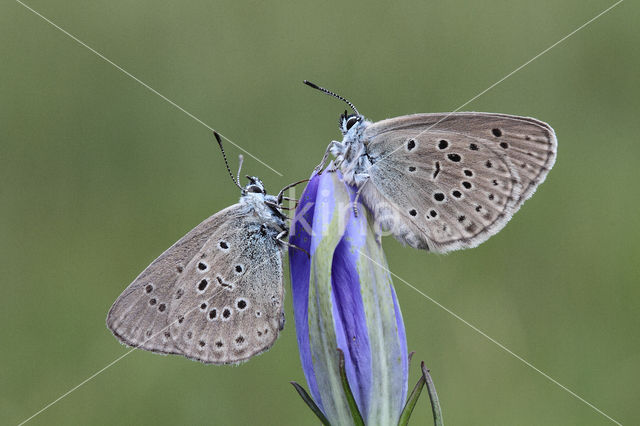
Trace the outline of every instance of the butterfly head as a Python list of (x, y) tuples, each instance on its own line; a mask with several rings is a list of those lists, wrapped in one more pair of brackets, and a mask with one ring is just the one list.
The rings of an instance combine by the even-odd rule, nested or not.
[(263, 183), (258, 177), (252, 176), (245, 176), (250, 181), (242, 190), (240, 199), (240, 203), (247, 206), (266, 224), (270, 226), (286, 229), (286, 225), (284, 219), (286, 218), (281, 211), (281, 204), (276, 196), (267, 194)]
[(358, 127), (358, 125), (364, 122), (364, 117), (357, 114), (349, 114), (346, 109), (340, 116), (339, 121), (339, 127), (343, 135), (346, 135), (354, 126)]
[(266, 195), (266, 191), (264, 185), (261, 180), (257, 177), (247, 175), (246, 177), (250, 182), (243, 188), (242, 193), (244, 195), (251, 193), (255, 193), (259, 194)]

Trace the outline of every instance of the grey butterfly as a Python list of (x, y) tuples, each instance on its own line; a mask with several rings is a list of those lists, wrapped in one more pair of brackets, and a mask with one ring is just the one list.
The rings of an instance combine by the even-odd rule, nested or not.
[[(224, 157), (232, 181), (241, 189), (241, 201), (209, 217), (184, 236), (149, 265), (122, 293), (113, 304), (107, 316), (107, 326), (120, 341), (127, 345), (163, 354), (177, 354), (206, 363), (221, 364), (239, 363), (267, 350), (273, 345), (284, 325), (283, 301), (284, 297), (282, 260), (288, 228), (282, 205), (284, 191), (295, 184), (286, 186), (277, 196), (267, 195), (263, 183), (256, 177), (247, 176), (249, 182), (244, 188), (239, 185), (240, 169), (235, 180)], [(220, 138), (216, 132), (216, 138), (222, 150)]]
[(330, 153), (334, 155), (333, 169), (341, 172), (345, 182), (358, 188), (356, 203), (360, 196), (363, 203), (373, 213), (380, 233), (387, 231), (400, 241), (412, 247), (442, 253), (459, 249), (475, 247), (503, 228), (513, 215), (545, 179), (556, 158), (557, 141), (554, 131), (548, 124), (532, 118), (501, 114), (472, 112), (417, 114), (402, 116), (372, 123), (364, 118), (349, 100), (305, 80), (307, 85), (344, 101), (353, 109), (354, 114), (343, 113), (340, 117), (340, 129), (343, 135), (343, 141), (332, 141), (316, 171), (321, 171)]

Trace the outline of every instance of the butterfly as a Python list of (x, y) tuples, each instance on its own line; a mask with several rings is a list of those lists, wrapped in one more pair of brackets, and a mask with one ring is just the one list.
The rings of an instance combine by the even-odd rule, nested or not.
[(122, 343), (133, 347), (164, 354), (177, 354), (206, 363), (231, 364), (242, 362), (269, 349), (273, 345), (284, 325), (283, 255), (285, 246), (290, 245), (285, 239), (289, 230), (283, 210), (283, 195), (286, 190), (302, 181), (287, 186), (276, 196), (268, 195), (261, 180), (257, 177), (247, 176), (249, 183), (243, 187), (239, 185), (242, 156), (236, 180), (230, 171), (219, 135), (214, 133), (222, 151), (227, 169), (233, 181), (241, 190), (240, 201), (203, 221), (152, 262), (121, 294), (114, 303), (107, 316), (107, 326)]
[(547, 124), (537, 119), (503, 114), (472, 112), (413, 114), (372, 122), (364, 118), (350, 101), (339, 95), (305, 80), (305, 84), (346, 102), (355, 113), (342, 113), (338, 123), (344, 139), (330, 143), (316, 171), (321, 172), (330, 154), (335, 157), (330, 171), (340, 171), (346, 183), (357, 187), (356, 205), (359, 198), (374, 216), (378, 234), (390, 233), (399, 241), (412, 247), (441, 253), (477, 246), (502, 229), (515, 213), (545, 179), (556, 159), (557, 143), (554, 130)]

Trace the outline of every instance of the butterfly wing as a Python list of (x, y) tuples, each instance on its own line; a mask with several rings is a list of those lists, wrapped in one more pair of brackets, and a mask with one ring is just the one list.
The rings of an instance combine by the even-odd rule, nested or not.
[(279, 231), (261, 223), (254, 215), (233, 215), (229, 212), (222, 227), (217, 230), (186, 266), (172, 297), (170, 313), (170, 333), (181, 353), (190, 358), (207, 363), (222, 364), (239, 363), (267, 350), (272, 346), (284, 324), (283, 304), (284, 292), (282, 266), (283, 249), (275, 237)]
[(213, 215), (201, 223), (183, 237), (156, 259), (126, 288), (113, 304), (107, 316), (107, 326), (120, 341), (127, 345), (155, 352), (173, 354), (180, 353), (169, 333), (168, 320), (171, 300), (177, 281), (183, 273), (185, 267), (205, 243), (213, 232), (223, 224), (224, 210)]
[(536, 119), (499, 114), (478, 113), (455, 113), (451, 114), (419, 114), (384, 120), (368, 126), (364, 134), (368, 153), (374, 165), (368, 172), (374, 187), (363, 191), (363, 197), (376, 216), (386, 213), (392, 219), (385, 225), (394, 230), (395, 237), (413, 246), (441, 252), (477, 246), (499, 231), (545, 178), (556, 157), (556, 137), (550, 126)]
[[(215, 214), (198, 225), (155, 260), (127, 287), (114, 303), (107, 317), (107, 325), (118, 339), (127, 345), (159, 353), (179, 354), (206, 362), (219, 363), (238, 362), (269, 348), (277, 338), (283, 319), (282, 306), (283, 302), (282, 249), (275, 241), (278, 230), (263, 226), (247, 205), (236, 204)], [(240, 344), (223, 357), (218, 357), (220, 350), (210, 355), (209, 350), (220, 332), (232, 336), (234, 327), (241, 329), (255, 326), (261, 329), (254, 331), (255, 336), (247, 336), (246, 345)], [(224, 318), (224, 306), (235, 308), (229, 319), (199, 323), (197, 314), (205, 315), (198, 305), (204, 293), (209, 306), (222, 306), (220, 314)], [(210, 277), (225, 292), (214, 291), (214, 283), (209, 281), (202, 292), (199, 287), (204, 277)], [(206, 351), (201, 350), (200, 340), (211, 344)], [(238, 294), (241, 288), (246, 305), (241, 303)], [(183, 324), (193, 326), (181, 334)], [(244, 268), (241, 273), (235, 269), (239, 264)], [(187, 338), (191, 329), (195, 340)], [(199, 269), (200, 265), (207, 265), (206, 270)], [(216, 277), (225, 278), (221, 284)]]

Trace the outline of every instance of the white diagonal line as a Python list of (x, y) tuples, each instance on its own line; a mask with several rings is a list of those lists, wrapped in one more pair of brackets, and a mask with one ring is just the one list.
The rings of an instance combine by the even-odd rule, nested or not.
[[(92, 380), (98, 375), (137, 349), (137, 347), (133, 347), (126, 352), (103, 367), (64, 393), (18, 424), (18, 426), (21, 426), (69, 395), (86, 383)], [(162, 333), (178, 321), (176, 318), (174, 321), (168, 324), (159, 331), (151, 336), (145, 339), (140, 346), (144, 345), (147, 342)], [(221, 292), (226, 290), (222, 289), (219, 289), (213, 294), (206, 299), (209, 302)], [(187, 311), (184, 315), (185, 317), (190, 314), (198, 308), (197, 306)], [(267, 260), (272, 259), (269, 256)]]
[[(457, 112), (507, 79), (537, 59), (576, 33), (581, 30), (624, 1), (625, 0), (618, 0), (618, 1), (595, 16), (539, 53), (482, 91), (449, 113), (432, 125), (415, 136), (416, 138), (428, 131), (440, 123), (453, 114)], [(404, 143), (399, 146), (388, 154), (384, 155), (380, 160), (368, 167), (364, 172), (368, 171), (371, 168), (378, 165), (388, 157), (403, 147)]]
[[(18, 426), (21, 426), (28, 422), (82, 386), (118, 362), (137, 349), (137, 347), (133, 347), (125, 353), (115, 359), (105, 366), (88, 377), (78, 384), (67, 391), (35, 413), (26, 419), (20, 422)], [(176, 323), (179, 319), (176, 319), (151, 336), (145, 339), (140, 346), (162, 333), (172, 325)], [(258, 267), (276, 257), (283, 255), (279, 250), (278, 252), (266, 258), (262, 259), (261, 263)], [(227, 291), (221, 287), (206, 299), (208, 303), (221, 292)], [(200, 307), (196, 306), (184, 314), (184, 318)]]
[(453, 111), (450, 114), (458, 111), (507, 79), (558, 45), (599, 18), (624, 1), (625, 0), (620, 0), (601, 12), (559, 40), (536, 55), (532, 58), (521, 65), (481, 92), (458, 107)]
[(483, 331), (440, 303), (405, 280), (361, 251), (359, 251), (361, 255), (365, 257), (424, 297), (446, 312), (490, 341), (506, 352), (532, 369), (554, 384), (558, 386), (568, 393), (594, 410), (614, 423), (621, 426), (623, 425), (614, 419), (570, 389), (565, 386), (535, 366), (519, 355), (514, 352), (498, 341), (487, 334)]
[(21, 426), (28, 422), (64, 398), (88, 382), (107, 369), (134, 351), (137, 348), (133, 348), (128, 351), (111, 362), (104, 367), (93, 374), (81, 382), (41, 409), (29, 417), (18, 424), (18, 426)]
[[(18, 3), (75, 41), (123, 73), (137, 82), (141, 85), (190, 117), (205, 127), (212, 131), (215, 129), (176, 103), (141, 80), (81, 40), (56, 24), (26, 4), (19, 0), (15, 0)], [(284, 175), (254, 155), (219, 132), (217, 133), (234, 146), (254, 159), (280, 176)]]
[[(88, 377), (78, 384), (67, 391), (32, 415), (18, 424), (18, 426), (22, 426), (70, 394), (121, 360), (137, 349), (137, 347), (133, 347), (122, 355), (118, 357)], [(169, 327), (177, 322), (177, 319), (168, 324), (153, 335), (146, 338), (140, 346), (164, 332)], [(185, 317), (199, 307), (196, 307), (185, 313)], [(218, 294), (216, 293), (211, 296), (208, 300)]]

